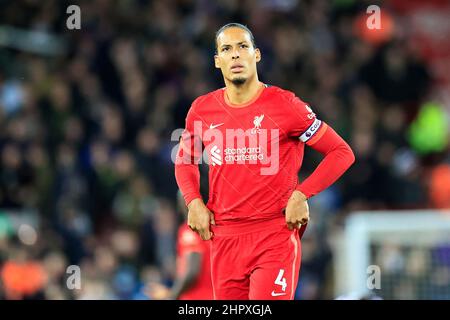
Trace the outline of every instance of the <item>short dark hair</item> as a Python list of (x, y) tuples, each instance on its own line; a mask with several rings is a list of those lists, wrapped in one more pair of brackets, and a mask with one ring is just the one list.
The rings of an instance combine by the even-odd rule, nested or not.
[(228, 23), (220, 28), (216, 33), (215, 36), (215, 49), (216, 55), (218, 51), (217, 40), (219, 35), (225, 30), (233, 27), (242, 29), (246, 31), (250, 36), (252, 44), (254, 48), (257, 48), (253, 34), (248, 27), (242, 24), (238, 23)]

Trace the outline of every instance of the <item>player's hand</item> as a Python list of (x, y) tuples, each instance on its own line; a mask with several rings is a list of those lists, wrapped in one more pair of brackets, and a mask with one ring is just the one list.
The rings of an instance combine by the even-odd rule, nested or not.
[(307, 224), (309, 220), (309, 209), (306, 196), (302, 192), (295, 190), (292, 194), (288, 201), (285, 213), (286, 222), (289, 230), (293, 230), (295, 228), (300, 229), (301, 226)]
[(203, 240), (207, 240), (211, 239), (213, 234), (210, 230), (210, 224), (215, 225), (214, 216), (212, 212), (206, 207), (202, 200), (197, 198), (191, 201), (188, 206), (188, 220), (187, 222), (189, 227), (194, 231), (198, 233)]
[(150, 283), (145, 287), (144, 291), (146, 295), (150, 298), (154, 300), (165, 300), (170, 299), (170, 289), (164, 285), (159, 283)]

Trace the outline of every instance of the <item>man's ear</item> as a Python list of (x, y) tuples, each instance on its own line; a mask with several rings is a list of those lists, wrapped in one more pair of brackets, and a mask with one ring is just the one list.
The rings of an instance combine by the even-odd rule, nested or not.
[(259, 62), (261, 59), (261, 53), (259, 49), (257, 47), (255, 50), (256, 62)]
[(215, 65), (216, 68), (220, 69), (220, 67), (218, 55), (214, 55), (214, 59)]

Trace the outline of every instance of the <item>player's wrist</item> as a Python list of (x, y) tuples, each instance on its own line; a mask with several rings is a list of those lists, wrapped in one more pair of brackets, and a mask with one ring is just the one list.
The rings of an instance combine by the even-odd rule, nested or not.
[(200, 198), (196, 198), (189, 202), (189, 204), (187, 206), (190, 211), (193, 208), (205, 206), (202, 199)]
[(207, 212), (208, 210), (208, 209), (203, 201), (203, 199), (201, 198), (197, 198), (193, 200), (192, 200), (187, 207), (188, 207), (188, 213), (190, 212), (194, 212), (198, 213), (201, 212)]
[(296, 200), (303, 201), (307, 201), (308, 199), (308, 197), (301, 191), (297, 189), (292, 193), (291, 199), (292, 198)]

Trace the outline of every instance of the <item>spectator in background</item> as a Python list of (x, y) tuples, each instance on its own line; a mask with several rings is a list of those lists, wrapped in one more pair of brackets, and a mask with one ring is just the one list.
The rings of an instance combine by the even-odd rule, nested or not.
[(10, 258), (6, 260), (1, 268), (1, 278), (3, 285), (5, 298), (13, 300), (24, 299), (43, 299), (43, 291), (48, 279), (44, 268), (41, 262), (31, 258), (29, 253), (26, 248), (15, 246), (10, 251)]

